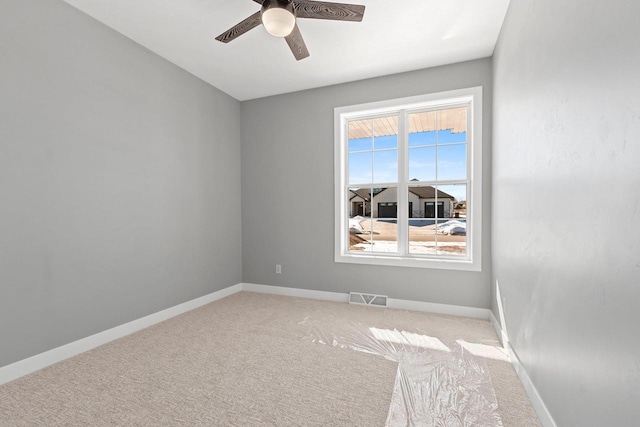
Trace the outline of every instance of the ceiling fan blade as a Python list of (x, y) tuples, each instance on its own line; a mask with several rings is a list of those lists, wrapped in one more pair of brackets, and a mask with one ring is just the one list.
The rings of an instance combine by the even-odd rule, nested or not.
[(297, 0), (293, 2), (297, 18), (327, 19), (329, 20), (350, 21), (362, 21), (365, 9), (365, 5), (337, 3), (318, 1)]
[(221, 41), (219, 42), (227, 43), (242, 35), (252, 29), (261, 24), (261, 12), (257, 12), (250, 16), (233, 27), (216, 37), (216, 40)]
[(298, 61), (305, 58), (309, 56), (309, 53), (299, 29), (297, 23), (290, 35), (285, 38), (286, 41), (289, 46), (295, 57)]
[(261, 4), (263, 4), (264, 0), (254, 0), (254, 2)]

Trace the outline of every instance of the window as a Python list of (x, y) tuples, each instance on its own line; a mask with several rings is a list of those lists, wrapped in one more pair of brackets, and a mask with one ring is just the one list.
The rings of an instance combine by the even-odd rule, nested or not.
[(481, 267), (482, 109), (482, 87), (453, 91), (335, 109), (335, 170), (336, 218), (335, 261), (342, 262), (481, 271)]

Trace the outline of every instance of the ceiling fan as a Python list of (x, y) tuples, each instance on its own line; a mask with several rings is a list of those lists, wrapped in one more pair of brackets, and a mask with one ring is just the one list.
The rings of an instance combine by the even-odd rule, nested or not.
[(233, 40), (259, 25), (263, 24), (268, 33), (276, 37), (284, 38), (298, 61), (309, 56), (309, 53), (296, 22), (296, 18), (305, 18), (360, 22), (363, 18), (365, 7), (364, 5), (349, 4), (307, 0), (252, 0), (262, 5), (262, 9), (218, 36), (216, 40), (227, 43)]

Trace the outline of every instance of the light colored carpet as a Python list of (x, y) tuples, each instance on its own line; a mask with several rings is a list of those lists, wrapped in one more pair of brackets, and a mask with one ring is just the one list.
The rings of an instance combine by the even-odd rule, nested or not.
[[(421, 355), (445, 354), (439, 346), (453, 350), (461, 348), (460, 343), (483, 344), (489, 351), (499, 344), (489, 322), (479, 320), (241, 292), (47, 368), (0, 387), (0, 426), (112, 426), (116, 425), (137, 426), (191, 425), (226, 426), (373, 426), (408, 424), (418, 425), (405, 416), (415, 409), (414, 401), (427, 399), (428, 383), (433, 383), (431, 374), (425, 381), (424, 370), (418, 372), (422, 382), (398, 380), (419, 365), (407, 365), (399, 360), (407, 348), (418, 348)], [(482, 405), (496, 403), (497, 426), (539, 426), (537, 418), (509, 362), (472, 355), (473, 363), (467, 366), (454, 361), (449, 364), (477, 371), (482, 390), (470, 397), (482, 396)], [(432, 373), (438, 373), (444, 363), (430, 363)], [(419, 383), (418, 394), (398, 388), (407, 388)], [(411, 404), (393, 409), (398, 401)]]

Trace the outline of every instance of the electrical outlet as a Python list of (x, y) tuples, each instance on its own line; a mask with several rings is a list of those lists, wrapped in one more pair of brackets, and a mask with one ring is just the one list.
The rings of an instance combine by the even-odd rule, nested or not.
[(281, 274), (281, 266), (280, 264), (276, 264), (276, 274)]

